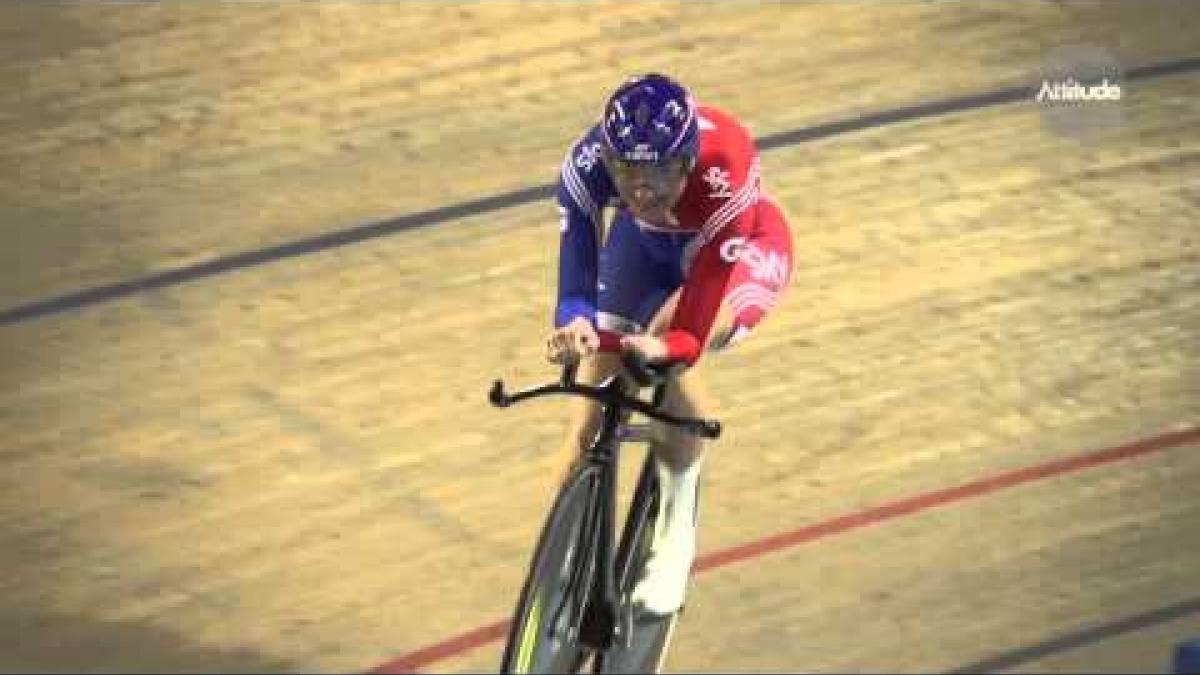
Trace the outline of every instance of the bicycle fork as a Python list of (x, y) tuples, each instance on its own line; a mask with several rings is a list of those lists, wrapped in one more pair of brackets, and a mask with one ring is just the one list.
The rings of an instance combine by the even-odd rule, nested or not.
[(613, 547), (615, 520), (617, 462), (616, 447), (616, 431), (619, 422), (616, 409), (606, 407), (603, 412), (602, 431), (589, 453), (588, 461), (599, 464), (597, 481), (598, 499), (593, 501), (595, 507), (593, 540), (594, 545), (593, 571), (598, 573), (591, 585), (580, 629), (580, 641), (598, 651), (605, 651), (611, 647), (618, 628), (617, 613), (618, 600), (613, 561)]

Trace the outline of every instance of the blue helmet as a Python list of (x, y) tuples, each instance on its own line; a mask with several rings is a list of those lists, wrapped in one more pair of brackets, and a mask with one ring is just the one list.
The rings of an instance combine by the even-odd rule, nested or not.
[(657, 73), (651, 73), (629, 79), (614, 92), (605, 106), (602, 127), (606, 148), (612, 157), (631, 164), (662, 163), (681, 157), (690, 162), (695, 158), (699, 136), (695, 105), (687, 91), (673, 79)]

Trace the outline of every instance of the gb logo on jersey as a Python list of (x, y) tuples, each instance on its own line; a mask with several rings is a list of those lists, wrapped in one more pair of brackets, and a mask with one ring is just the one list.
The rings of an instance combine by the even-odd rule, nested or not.
[(600, 158), (600, 152), (601, 144), (598, 142), (588, 145), (588, 144), (581, 145), (580, 150), (575, 159), (575, 165), (587, 173), (593, 169)]
[(723, 242), (719, 250), (720, 255), (723, 260), (732, 263), (743, 261), (751, 268), (751, 275), (755, 280), (769, 283), (777, 289), (782, 287), (786, 279), (790, 261), (788, 256), (773, 252), (765, 252), (757, 246), (742, 237), (734, 237)]
[(702, 176), (703, 180), (709, 185), (710, 189), (709, 198), (728, 198), (732, 196), (731, 187), (731, 173), (717, 166), (711, 166)]

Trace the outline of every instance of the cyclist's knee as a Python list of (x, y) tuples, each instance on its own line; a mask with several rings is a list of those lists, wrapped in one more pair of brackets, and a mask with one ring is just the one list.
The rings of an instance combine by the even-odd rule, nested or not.
[[(663, 403), (663, 410), (675, 416), (695, 418), (708, 416), (710, 406), (698, 372), (692, 367), (678, 375), (669, 385)], [(703, 449), (701, 437), (670, 425), (656, 422), (656, 432), (651, 447), (658, 457), (677, 470), (688, 466)]]
[(661, 462), (675, 472), (683, 471), (697, 460), (702, 453), (703, 449), (699, 439), (693, 435), (668, 433), (660, 440), (650, 442), (650, 449), (658, 459)]

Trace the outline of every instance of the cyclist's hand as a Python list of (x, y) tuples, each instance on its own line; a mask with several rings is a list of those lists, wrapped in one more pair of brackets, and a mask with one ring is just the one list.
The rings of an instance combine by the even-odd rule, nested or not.
[(578, 316), (566, 325), (554, 331), (547, 343), (547, 359), (552, 363), (561, 364), (566, 362), (593, 355), (599, 348), (599, 337), (591, 322), (584, 318)]
[(621, 345), (624, 350), (636, 352), (644, 359), (649, 362), (663, 361), (668, 355), (666, 342), (658, 337), (643, 335), (624, 336), (621, 340)]

